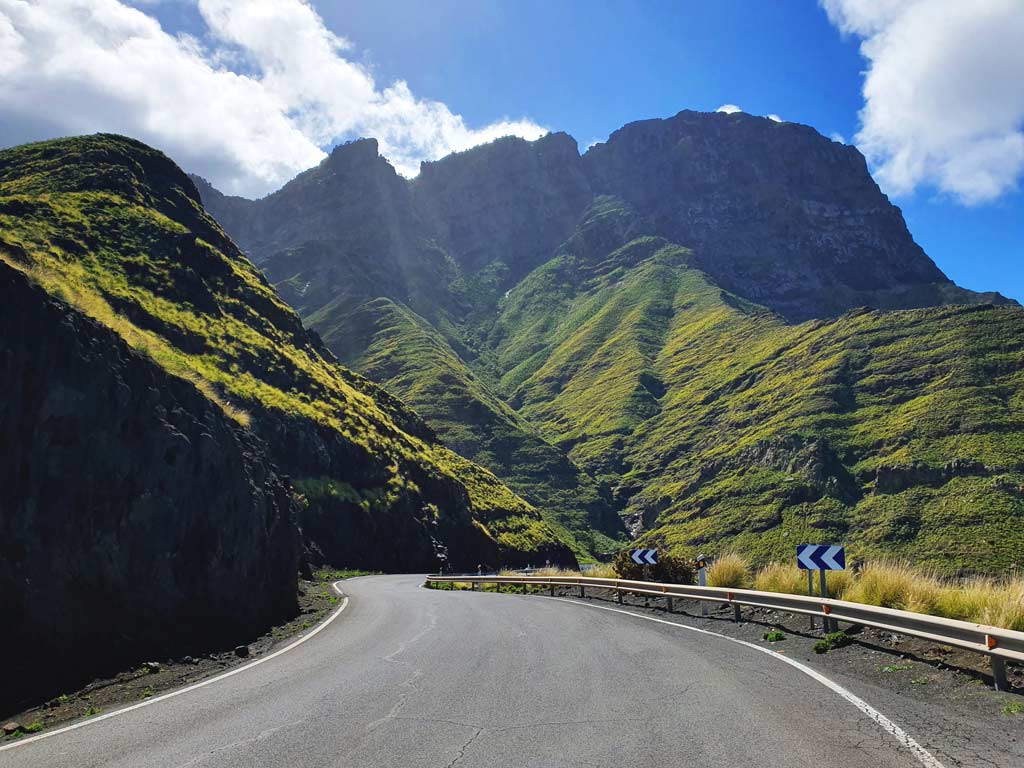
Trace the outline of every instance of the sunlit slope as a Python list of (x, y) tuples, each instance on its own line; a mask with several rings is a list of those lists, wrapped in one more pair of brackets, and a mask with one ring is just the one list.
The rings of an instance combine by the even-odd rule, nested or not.
[(536, 507), (575, 547), (578, 555), (615, 552), (626, 543), (625, 529), (595, 481), (537, 434), (536, 430), (491, 392), (431, 325), (406, 307), (379, 297), (342, 316), (331, 313), (329, 324), (319, 325), (316, 314), (309, 321), (320, 329), (325, 342), (344, 362), (377, 382), (415, 408), (452, 449), (492, 469), (508, 486)]
[(448, 450), (409, 408), (377, 386), (339, 365), (202, 208), (192, 182), (161, 153), (123, 137), (101, 135), (22, 146), (0, 153), (0, 258), (119, 334), (170, 373), (189, 380), (233, 418), (267, 440), (276, 463), (293, 478), (303, 510), (302, 527), (313, 555), (341, 564), (373, 563), (384, 568), (432, 568), (441, 553), (466, 565), (484, 561), (521, 562), (572, 557), (535, 510), (485, 471)]
[(762, 559), (791, 556), (794, 545), (804, 541), (846, 541), (855, 556), (902, 555), (946, 569), (993, 570), (1017, 563), (1024, 533), (1024, 311), (1016, 307), (942, 307), (894, 312), (854, 311), (836, 319), (789, 326), (772, 313), (721, 290), (696, 268), (688, 250), (660, 239), (639, 236), (615, 248), (616, 238), (631, 237), (630, 212), (605, 200), (553, 260), (534, 271), (505, 300), (491, 334), (507, 400), (585, 470), (611, 484), (631, 521), (646, 529), (641, 540), (688, 552), (738, 547)]

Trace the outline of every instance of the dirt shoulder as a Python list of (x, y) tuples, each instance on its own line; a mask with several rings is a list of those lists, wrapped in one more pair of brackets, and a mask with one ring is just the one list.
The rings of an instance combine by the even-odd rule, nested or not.
[(349, 571), (324, 571), (317, 574), (315, 580), (300, 580), (298, 596), (299, 612), (294, 618), (236, 648), (172, 659), (152, 660), (134, 669), (125, 670), (114, 676), (95, 680), (78, 691), (70, 691), (50, 700), (1, 719), (0, 744), (124, 707), (211, 677), (269, 654), (283, 647), (317, 625), (337, 608), (341, 599), (331, 586), (335, 580), (361, 574)]

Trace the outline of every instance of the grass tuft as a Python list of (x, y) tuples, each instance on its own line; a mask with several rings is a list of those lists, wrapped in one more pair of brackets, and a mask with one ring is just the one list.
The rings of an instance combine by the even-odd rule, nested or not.
[(725, 553), (712, 562), (707, 570), (707, 584), (712, 587), (745, 589), (751, 587), (753, 581), (747, 561), (740, 555), (736, 553)]

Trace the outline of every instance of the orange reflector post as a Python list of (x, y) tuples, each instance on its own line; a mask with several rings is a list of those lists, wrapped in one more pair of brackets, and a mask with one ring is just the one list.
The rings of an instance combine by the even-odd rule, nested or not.
[(827, 615), (830, 614), (831, 610), (830, 606), (823, 604), (822, 607), (823, 612)]
[(988, 649), (993, 649), (997, 647), (997, 642), (996, 638), (986, 634), (986, 644)]

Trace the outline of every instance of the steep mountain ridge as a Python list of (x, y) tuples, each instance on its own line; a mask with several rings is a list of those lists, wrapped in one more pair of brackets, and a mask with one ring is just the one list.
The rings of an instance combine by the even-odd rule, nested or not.
[[(965, 326), (963, 345), (982, 333), (965, 310), (863, 315), (860, 306), (884, 310), (1013, 303), (998, 295), (967, 291), (950, 282), (912, 239), (899, 212), (878, 189), (857, 149), (828, 140), (809, 127), (748, 116), (683, 112), (669, 119), (632, 122), (580, 156), (571, 137), (555, 133), (535, 142), (507, 138), (423, 166), (420, 176), (406, 183), (411, 209), (400, 215), (410, 239), (430, 248), (432, 263), (402, 273), (423, 286), (414, 300), (387, 281), (336, 277), (362, 268), (344, 251), (324, 247), (314, 269), (297, 268), (291, 256), (303, 242), (263, 255), (266, 274), (285, 291), (301, 285), (300, 313), (340, 356), (417, 407), (442, 434), (466, 433), (466, 453), (515, 486), (515, 462), (499, 461), (485, 447), (483, 423), (514, 424), (521, 441), (533, 431), (582, 470), (581, 484), (562, 499), (594, 489), (629, 521), (631, 529), (678, 549), (731, 540), (762, 557), (781, 551), (794, 529), (779, 520), (820, 498), (795, 482), (778, 468), (792, 462), (834, 469), (843, 521), (878, 511), (878, 501), (865, 504), (875, 460), (882, 484), (920, 486), (928, 476), (962, 477), (944, 465), (967, 466), (1019, 426), (1011, 401), (994, 422), (975, 425), (977, 450), (954, 448), (955, 425), (928, 434), (944, 446), (930, 454), (919, 447), (909, 424), (842, 416), (870, 398), (857, 366), (882, 338), (862, 324), (892, 325), (911, 344), (929, 342), (902, 327)], [(824, 378), (806, 373), (814, 387), (794, 390), (785, 366), (825, 364), (799, 347), (800, 335), (822, 324), (832, 330), (819, 339), (845, 362)], [(1019, 504), (999, 490), (1014, 483), (1019, 467), (1001, 448), (991, 467), (1000, 487), (974, 489), (999, 526), (1019, 515)], [(941, 363), (950, 377), (963, 361), (962, 348), (952, 343), (919, 371), (899, 371), (885, 380), (911, 402), (937, 386), (926, 374)], [(731, 390), (764, 392), (764, 419), (794, 419), (808, 407), (829, 416), (767, 431), (748, 445), (747, 427), (760, 421), (761, 403), (744, 401), (744, 418), (720, 420), (733, 407)], [(918, 447), (890, 464), (888, 443), (858, 441), (876, 429)], [(331, 211), (337, 226), (359, 231), (363, 218), (340, 196)], [(722, 478), (708, 502), (709, 484), (679, 481), (701, 462)], [(897, 549), (919, 559), (928, 553), (925, 522)], [(919, 494), (904, 501), (912, 516), (953, 497)], [(580, 516), (541, 506), (552, 521), (569, 520), (576, 540), (585, 538)], [(407, 331), (435, 333), (429, 365)], [(852, 540), (870, 550), (865, 517), (848, 525)], [(251, 205), (251, 216), (265, 216), (287, 188)], [(980, 316), (1013, 330), (1017, 308)], [(962, 561), (961, 551), (933, 549), (943, 568)], [(949, 396), (970, 410), (976, 392), (957, 388)], [(462, 416), (467, 398), (488, 411), (485, 419)], [(992, 353), (1014, 358), (1019, 350), (1009, 337)], [(701, 430), (740, 446), (734, 456)], [(775, 382), (779, 393), (753, 387), (763, 376)], [(373, 316), (373, 332), (345, 333)], [(693, 424), (681, 423), (676, 402), (685, 402)], [(777, 398), (804, 406), (773, 412)], [(740, 532), (770, 530), (778, 536), (742, 537)], [(539, 486), (551, 482), (541, 471), (529, 479)], [(331, 173), (326, 160), (310, 177)], [(411, 309), (412, 325), (395, 320)], [(379, 262), (395, 264), (385, 248)], [(725, 493), (730, 477), (739, 487)]]

